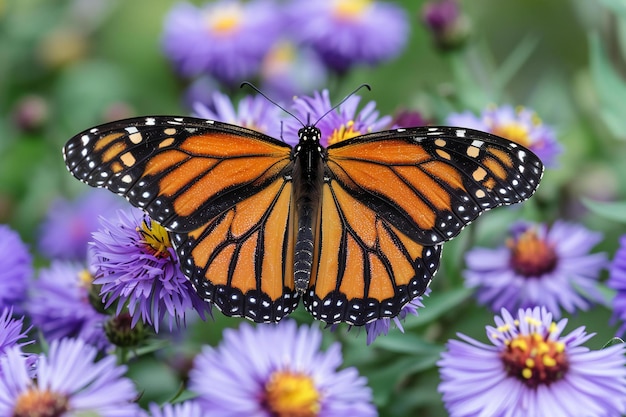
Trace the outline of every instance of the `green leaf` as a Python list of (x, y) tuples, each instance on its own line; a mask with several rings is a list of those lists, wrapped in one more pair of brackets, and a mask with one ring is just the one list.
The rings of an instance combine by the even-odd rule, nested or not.
[(425, 340), (416, 335), (407, 333), (404, 334), (397, 330), (391, 332), (386, 336), (379, 336), (371, 346), (376, 348), (385, 350), (396, 353), (416, 355), (433, 354), (438, 354), (443, 349), (439, 346)]
[(626, 97), (626, 84), (612, 67), (597, 35), (592, 35), (589, 40), (590, 46), (590, 66), (592, 79), (599, 96), (600, 106), (600, 116), (614, 136), (621, 139), (626, 139), (626, 131), (623, 127), (623, 122), (626, 118), (626, 102), (623, 97)]
[(445, 314), (454, 309), (469, 298), (470, 298), (474, 290), (470, 288), (462, 287), (438, 293), (433, 292), (430, 296), (424, 298), (423, 302), (425, 307), (418, 310), (419, 316), (407, 316), (406, 323), (402, 325), (405, 329), (409, 329), (425, 325), (438, 319)]
[(584, 198), (581, 200), (584, 206), (594, 213), (609, 220), (610, 220), (622, 223), (626, 223), (626, 202), (599, 202)]

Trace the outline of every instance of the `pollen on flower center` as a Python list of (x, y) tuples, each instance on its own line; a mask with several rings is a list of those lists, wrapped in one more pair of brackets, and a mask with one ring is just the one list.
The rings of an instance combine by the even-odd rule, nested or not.
[(531, 142), (527, 128), (521, 124), (513, 122), (508, 124), (497, 125), (493, 127), (492, 132), (494, 134), (506, 138), (523, 146), (528, 147), (532, 144), (529, 142)]
[(335, 2), (334, 11), (334, 15), (338, 18), (344, 20), (354, 20), (361, 16), (367, 8), (371, 5), (372, 1), (370, 0), (339, 0)]
[(537, 277), (553, 271), (557, 264), (558, 259), (553, 245), (538, 236), (537, 231), (533, 228), (529, 228), (516, 239), (508, 239), (507, 244), (511, 252), (511, 267), (519, 274), (526, 277)]
[(317, 416), (320, 410), (320, 394), (317, 390), (311, 377), (300, 373), (293, 373), (286, 371), (279, 371), (272, 374), (265, 386), (265, 403), (267, 407), (271, 412), (273, 416), (280, 417), (313, 417)]
[(263, 66), (262, 72), (270, 76), (283, 73), (295, 59), (296, 55), (296, 49), (293, 43), (285, 41), (280, 41), (269, 51), (263, 61), (262, 68)]
[(354, 128), (355, 124), (354, 121), (349, 121), (349, 122), (337, 129), (333, 130), (332, 134), (329, 137), (327, 142), (329, 146), (330, 145), (348, 139), (364, 134), (358, 130)]
[(233, 4), (228, 7), (224, 7), (223, 9), (216, 10), (207, 17), (207, 24), (212, 33), (219, 35), (228, 35), (235, 31), (241, 25), (241, 11), (239, 5)]
[(30, 389), (18, 397), (12, 413), (12, 417), (59, 417), (65, 415), (69, 408), (69, 402), (67, 396), (45, 390), (43, 391), (36, 389)]
[(172, 247), (167, 230), (157, 223), (155, 222), (150, 222), (150, 224), (144, 219), (141, 226), (137, 228), (137, 232), (141, 235), (142, 239), (141, 243), (145, 244), (145, 247), (155, 256), (165, 258), (170, 256), (168, 249)]
[(541, 385), (548, 385), (563, 378), (568, 369), (568, 363), (564, 343), (559, 341), (551, 340), (537, 333), (520, 334), (507, 342), (506, 348), (501, 354), (501, 359), (506, 370), (509, 375), (517, 378), (531, 388)]
[(90, 289), (92, 285), (94, 277), (93, 276), (87, 269), (82, 269), (78, 274), (79, 281), (81, 286), (87, 289)]

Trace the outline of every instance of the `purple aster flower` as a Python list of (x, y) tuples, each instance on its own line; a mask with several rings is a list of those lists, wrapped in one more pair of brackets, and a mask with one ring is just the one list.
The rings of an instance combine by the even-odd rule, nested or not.
[(365, 378), (359, 376), (355, 368), (337, 370), (342, 361), (339, 344), (334, 344), (325, 352), (319, 351), (323, 334), (315, 327), (302, 326), (298, 328), (294, 321), (285, 320), (278, 324), (253, 327), (243, 323), (238, 330), (225, 330), (223, 342), (216, 348), (207, 347), (197, 356), (190, 374), (190, 389), (198, 394), (197, 400), (204, 409), (210, 409), (213, 416), (253, 415), (258, 417), (287, 416), (315, 416), (320, 417), (349, 415), (353, 417), (377, 415), (375, 407), (371, 404), (372, 398), (371, 390), (367, 387)]
[(281, 134), (281, 118), (282, 110), (262, 96), (247, 96), (241, 99), (236, 108), (228, 96), (218, 92), (214, 92), (211, 97), (212, 102), (207, 105), (198, 102), (194, 103), (194, 116), (202, 118), (215, 120), (227, 123), (238, 125), (264, 133), (275, 138), (279, 138)]
[(269, 96), (277, 100), (291, 100), (295, 94), (312, 91), (323, 86), (327, 78), (327, 70), (323, 63), (315, 52), (309, 48), (298, 47), (293, 41), (284, 39), (275, 44), (265, 57), (261, 67), (262, 90)]
[(313, 48), (319, 55), (328, 67), (340, 73), (344, 73), (351, 67), (358, 64), (367, 64), (372, 65), (395, 58), (402, 52), (408, 40), (409, 26), (405, 11), (397, 5), (369, 0), (339, 0), (321, 1), (299, 0), (293, 2), (290, 20), (293, 26), (293, 36), (300, 42)]
[(17, 312), (22, 312), (22, 304), (26, 297), (28, 282), (33, 272), (32, 258), (27, 247), (21, 239), (18, 233), (14, 231), (7, 225), (0, 224), (0, 253), (4, 254), (0, 259), (0, 309), (11, 308)]
[(436, 45), (443, 50), (451, 50), (463, 45), (470, 32), (470, 25), (469, 21), (460, 11), (459, 5), (457, 0), (438, 0), (425, 3), (422, 8), (422, 20), (431, 33)]
[[(367, 345), (373, 343), (376, 338), (381, 335), (387, 335), (391, 327), (392, 323), (404, 334), (404, 329), (401, 322), (403, 320), (409, 315), (418, 316), (418, 308), (423, 308), (424, 306), (422, 302), (423, 297), (421, 296), (414, 299), (405, 305), (397, 316), (392, 318), (382, 318), (366, 324), (365, 328), (367, 335)], [(431, 290), (428, 287), (423, 296), (428, 296)]]
[(206, 311), (210, 313), (210, 304), (201, 299), (193, 289), (191, 284), (180, 270), (176, 254), (171, 245), (167, 231), (148, 217), (135, 211), (120, 211), (115, 219), (101, 219), (102, 229), (93, 234), (93, 248), (95, 276), (94, 284), (101, 285), (101, 292), (107, 308), (117, 301), (117, 316), (126, 304), (133, 319), (132, 327), (140, 320), (151, 325), (158, 331), (160, 322), (166, 315), (171, 329), (174, 323), (179, 325), (184, 322), (186, 311), (194, 308), (204, 320)]
[(253, 76), (258, 72), (263, 58), (279, 36), (281, 29), (280, 15), (274, 1), (256, 0), (245, 3), (232, 0), (223, 0), (208, 4), (200, 8), (188, 3), (180, 3), (173, 7), (166, 19), (162, 43), (165, 53), (182, 75), (193, 76), (203, 73), (210, 75), (227, 84), (233, 85)]
[(47, 340), (54, 340), (69, 337), (78, 337), (102, 350), (106, 349), (110, 345), (104, 331), (104, 326), (107, 316), (98, 312), (90, 302), (90, 293), (94, 276), (80, 264), (56, 260), (47, 268), (42, 268), (39, 272), (39, 277), (32, 285), (32, 295), (28, 305), (28, 310), (34, 325), (40, 329)]
[[(303, 122), (315, 123), (322, 133), (321, 144), (326, 147), (340, 141), (368, 133), (379, 131), (388, 127), (391, 121), (391, 116), (379, 117), (375, 102), (370, 101), (359, 112), (357, 109), (360, 102), (360, 97), (356, 95), (351, 96), (334, 111), (326, 114), (332, 107), (328, 90), (320, 92), (314, 92), (313, 96), (295, 97), (293, 107), (294, 113)], [(292, 119), (286, 119), (284, 139), (294, 145), (298, 140), (297, 132), (302, 127), (300, 123)]]
[(0, 315), (0, 355), (4, 354), (10, 347), (16, 346), (20, 348), (33, 342), (34, 341), (23, 341), (23, 339), (27, 338), (27, 334), (30, 330), (30, 328), (24, 329), (23, 321), (24, 321), (23, 317), (18, 319), (13, 317), (13, 310), (10, 308), (4, 308)]
[(51, 342), (48, 354), (39, 356), (35, 378), (31, 378), (28, 373), (28, 365), (19, 348), (15, 347), (8, 350), (5, 356), (0, 357), (0, 416), (67, 416), (90, 415), (106, 417), (135, 416), (142, 416), (143, 412), (135, 402), (138, 394), (131, 380), (123, 376), (126, 370), (125, 366), (117, 366), (115, 356), (108, 356), (96, 361), (98, 353), (96, 348), (79, 339), (64, 339)]
[(202, 417), (206, 415), (198, 403), (194, 401), (185, 401), (185, 402), (172, 405), (173, 404), (164, 404), (161, 408), (156, 404), (152, 403), (149, 405), (150, 415), (152, 417)]
[(416, 111), (404, 110), (400, 110), (393, 116), (393, 121), (389, 124), (395, 128), (408, 128), (421, 126), (425, 126), (429, 123), (420, 113)]
[(103, 190), (92, 190), (71, 201), (60, 198), (52, 203), (42, 224), (39, 242), (39, 249), (41, 253), (51, 259), (63, 259), (84, 262), (87, 255), (88, 243), (91, 239), (91, 234), (98, 229), (98, 217), (110, 215), (122, 206), (123, 200), (107, 191)]
[(489, 304), (494, 312), (504, 308), (511, 310), (539, 305), (544, 306), (556, 317), (560, 317), (561, 308), (572, 314), (576, 309), (586, 310), (592, 301), (601, 301), (602, 297), (596, 286), (600, 272), (607, 264), (606, 254), (602, 253), (589, 254), (591, 248), (601, 241), (602, 234), (590, 231), (581, 225), (558, 221), (550, 227), (544, 224), (518, 223), (511, 228), (511, 236), (504, 246), (495, 249), (477, 248), (468, 251), (465, 258), (468, 269), (463, 272), (468, 287), (477, 287), (477, 299), (484, 304)]
[(616, 334), (622, 335), (626, 330), (626, 234), (620, 238), (619, 247), (611, 263), (610, 268), (609, 278), (607, 282), (607, 286), (615, 290), (616, 292), (612, 302), (613, 310), (613, 319), (618, 320), (622, 323)]
[(546, 166), (556, 166), (556, 157), (562, 153), (562, 146), (557, 142), (555, 133), (551, 127), (544, 125), (536, 113), (532, 110), (520, 107), (515, 109), (510, 106), (504, 106), (497, 108), (487, 108), (478, 118), (469, 112), (457, 114), (451, 114), (447, 119), (447, 124), (482, 130), (509, 139), (526, 147), (535, 153)]
[(490, 344), (485, 344), (462, 334), (457, 334), (462, 340), (450, 340), (439, 362), (441, 381), (439, 388), (450, 417), (480, 416), (501, 417), (520, 417), (546, 415), (562, 416), (617, 417), (626, 413), (626, 352), (624, 343), (611, 346), (601, 350), (593, 351), (581, 345), (595, 335), (586, 333), (583, 326), (566, 335), (562, 335), (568, 319), (553, 322), (551, 314), (542, 308), (537, 307), (533, 309), (520, 310), (515, 318), (505, 309), (495, 319), (496, 327), (487, 326), (486, 331)]

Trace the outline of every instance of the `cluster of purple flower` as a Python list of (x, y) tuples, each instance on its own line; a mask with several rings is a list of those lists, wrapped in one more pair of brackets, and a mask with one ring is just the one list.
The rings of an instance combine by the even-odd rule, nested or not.
[[(0, 258), (0, 415), (76, 415), (182, 417), (249, 415), (268, 416), (377, 416), (368, 382), (353, 367), (341, 368), (343, 360), (338, 342), (322, 350), (322, 332), (315, 326), (298, 325), (289, 318), (276, 325), (243, 326), (225, 331), (218, 347), (205, 347), (191, 365), (188, 388), (196, 397), (178, 404), (150, 405), (147, 412), (137, 405), (138, 391), (112, 353), (119, 347), (136, 346), (144, 326), (159, 331), (165, 323), (171, 332), (197, 316), (203, 319), (212, 314), (211, 305), (199, 297), (181, 271), (167, 231), (139, 210), (121, 208), (120, 200), (107, 192), (93, 191), (74, 202), (58, 200), (52, 206), (41, 228), (38, 251), (52, 262), (35, 273), (31, 254), (16, 232), (0, 224), (0, 249), (12, 255)], [(509, 238), (497, 249), (473, 248), (465, 254), (465, 286), (475, 289), (476, 299), (500, 314), (486, 330), (489, 345), (459, 333), (460, 340), (450, 340), (439, 361), (443, 402), (451, 416), (535, 416), (549, 411), (555, 415), (616, 416), (626, 413), (626, 360), (622, 343), (596, 351), (581, 346), (593, 336), (582, 327), (564, 335), (567, 319), (558, 318), (606, 301), (597, 285), (601, 271), (610, 265), (605, 253), (591, 253), (603, 236), (575, 223), (557, 221), (552, 224), (520, 222), (511, 226)], [(356, 65), (381, 63), (400, 54), (407, 40), (409, 26), (406, 14), (397, 5), (365, 0), (337, 0), (325, 1), (221, 0), (199, 7), (185, 3), (174, 6), (166, 20), (162, 43), (166, 54), (181, 75), (230, 87), (245, 79), (258, 79), (270, 96), (290, 100), (286, 106), (300, 120), (318, 120), (324, 146), (357, 136), (393, 127), (404, 127), (417, 115), (380, 116), (374, 101), (361, 106), (360, 96), (352, 95), (333, 111), (328, 90), (313, 91), (323, 83), (327, 72), (343, 74)], [(474, 128), (506, 137), (532, 149), (551, 168), (562, 150), (553, 131), (529, 108), (489, 107), (478, 116), (468, 112), (448, 115), (447, 124)], [(196, 116), (249, 127), (294, 145), (300, 124), (263, 97), (245, 97), (236, 103), (216, 90), (198, 100), (193, 91), (189, 92)], [(437, 42), (448, 46), (462, 34), (458, 8), (453, 0), (444, 0), (425, 8), (425, 22), (437, 32)], [(615, 319), (626, 324), (626, 236), (610, 268), (609, 287), (617, 291), (612, 304)], [(377, 320), (364, 326), (369, 345), (394, 326), (403, 331), (402, 321), (425, 307), (421, 296), (405, 306), (398, 318)], [(27, 353), (33, 341), (25, 320), (41, 333), (49, 347), (44, 354)], [(293, 92), (315, 92), (291, 99)]]
[[(605, 254), (588, 254), (602, 236), (574, 223), (556, 222), (551, 228), (544, 224), (519, 223), (512, 227), (510, 240), (500, 249), (475, 248), (466, 254), (466, 285), (477, 288), (478, 300), (503, 313), (497, 329), (487, 328), (492, 348), (462, 335), (463, 342), (451, 341), (439, 364), (443, 381), (440, 387), (447, 408), (453, 416), (481, 414), (493, 407), (494, 415), (507, 415), (497, 407), (512, 406), (531, 412), (553, 401), (559, 390), (575, 396), (587, 364), (623, 364), (622, 345), (595, 353), (578, 346), (589, 338), (581, 328), (565, 338), (560, 336), (566, 321), (552, 324), (551, 317), (559, 317), (562, 309), (571, 313), (601, 299), (596, 286), (600, 270), (607, 265)], [(127, 401), (136, 394), (123, 376), (124, 369), (105, 361), (95, 362), (91, 346), (105, 351), (112, 345), (105, 333), (106, 309), (116, 304), (115, 315), (130, 314), (132, 327), (141, 321), (157, 330), (164, 319), (170, 327), (183, 325), (187, 313), (193, 309), (204, 319), (211, 307), (198, 297), (180, 271), (166, 231), (138, 210), (116, 210), (116, 204), (103, 204), (100, 193), (74, 203), (81, 210), (68, 210), (66, 203), (54, 205), (42, 231), (41, 249), (60, 258), (41, 270), (30, 299), (25, 296), (28, 279), (15, 279), (15, 273), (25, 277), (31, 273), (30, 256), (17, 235), (7, 229), (3, 232), (17, 242), (10, 243), (19, 256), (13, 259), (11, 284), (20, 286), (21, 302), (6, 299), (4, 306), (24, 307), (36, 325), (53, 344), (44, 369), (56, 369), (58, 355), (82, 355), (73, 366), (86, 372), (101, 367), (109, 369), (65, 392), (59, 407), (74, 407), (74, 398), (89, 398), (91, 390), (82, 390), (83, 384), (110, 384), (111, 401), (120, 401), (135, 410)], [(307, 415), (329, 415), (351, 407), (361, 408), (360, 415), (375, 415), (370, 391), (355, 370), (336, 371), (341, 361), (337, 345), (324, 353), (319, 352), (320, 331), (287, 321), (279, 326), (252, 328), (244, 325), (240, 330), (227, 332), (220, 348), (206, 350), (198, 356), (191, 374), (190, 389), (198, 393), (198, 399), (178, 406), (151, 407), (152, 415), (197, 415), (202, 407), (210, 407), (221, 415), (229, 415), (233, 410), (284, 413), (299, 411)], [(225, 96), (215, 92), (213, 110), (198, 104), (195, 109), (199, 116), (251, 127), (275, 135), (279, 125), (287, 139), (300, 127), (293, 119), (283, 119), (272, 103), (256, 97), (246, 97), (236, 106)], [(359, 109), (360, 97), (354, 95), (318, 123), (326, 145), (358, 135), (387, 128), (393, 123), (390, 116), (380, 116), (373, 101)], [(529, 124), (528, 113), (506, 107), (486, 111), (484, 130), (505, 134), (539, 152), (550, 149), (543, 157), (554, 158), (559, 148), (550, 129), (536, 122)], [(22, 373), (36, 368), (28, 356), (20, 355), (19, 345), (11, 355), (13, 365), (3, 362), (2, 372), (9, 378), (20, 378), (7, 403), (22, 407), (39, 387)], [(318, 118), (331, 107), (328, 90), (294, 99), (290, 110), (299, 117)], [(401, 318), (419, 313), (421, 298), (406, 306), (399, 318), (376, 321), (365, 326), (368, 344), (389, 331), (392, 323), (402, 331)], [(517, 393), (493, 405), (459, 387), (469, 384), (486, 396), (497, 394), (502, 380)], [(579, 398), (583, 403), (624, 412), (625, 401), (602, 400), (595, 392)], [(547, 345), (542, 366), (531, 367), (523, 342)], [(625, 390), (623, 372), (608, 373), (615, 390)], [(449, 118), (474, 128), (477, 122), (466, 115), (453, 115)], [(55, 220), (76, 232), (59, 239)], [(260, 354), (243, 363), (246, 348), (258, 345)], [(93, 306), (92, 288), (100, 290), (101, 310)], [(542, 310), (520, 310), (517, 321), (506, 310), (542, 306)], [(620, 265), (616, 260), (613, 273), (615, 288), (619, 290)], [(78, 262), (90, 240), (87, 267)], [(98, 225), (93, 224), (94, 212), (88, 207), (105, 214)], [(52, 246), (55, 234), (66, 248)], [(13, 344), (25, 335), (14, 331)], [(232, 402), (223, 396), (225, 390), (232, 391)], [(210, 383), (204, 376), (209, 368), (213, 371)], [(45, 392), (56, 393), (53, 380)], [(247, 402), (241, 400), (241, 390), (245, 390)], [(282, 346), (285, 352), (278, 354), (275, 346)], [(489, 385), (478, 385), (482, 377)], [(0, 381), (12, 385), (15, 379)]]
[(361, 64), (374, 65), (394, 58), (403, 50), (408, 38), (409, 25), (407, 16), (403, 9), (393, 4), (361, 0), (334, 0), (322, 2), (313, 2), (306, 0), (292, 0), (285, 2), (270, 0), (255, 0), (248, 2), (223, 0), (197, 7), (185, 2), (174, 7), (166, 20), (162, 43), (166, 54), (181, 75), (200, 79), (200, 85), (206, 85), (206, 77), (229, 87), (237, 86), (242, 80), (259, 79), (263, 89), (274, 97), (287, 98), (294, 94), (320, 87), (324, 82), (329, 71), (344, 75), (350, 68)]

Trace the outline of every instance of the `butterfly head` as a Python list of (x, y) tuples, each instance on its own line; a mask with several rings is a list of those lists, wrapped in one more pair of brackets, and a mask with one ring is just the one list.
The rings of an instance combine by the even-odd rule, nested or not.
[(301, 128), (298, 132), (299, 139), (301, 143), (314, 144), (319, 144), (321, 137), (321, 133), (320, 129), (312, 125), (306, 125)]

